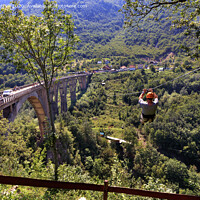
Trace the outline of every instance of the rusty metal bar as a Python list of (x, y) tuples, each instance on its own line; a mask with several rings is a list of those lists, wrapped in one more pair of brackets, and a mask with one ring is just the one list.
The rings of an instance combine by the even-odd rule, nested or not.
[(108, 196), (108, 180), (105, 180), (104, 183), (104, 200), (107, 200)]
[(123, 193), (133, 195), (137, 195), (147, 197), (151, 197), (163, 199), (176, 200), (200, 200), (200, 196), (185, 195), (169, 193), (165, 193), (150, 191), (135, 189), (126, 188), (118, 187), (110, 187), (109, 185), (108, 190), (108, 192), (121, 193)]
[(0, 175), (0, 184), (17, 185), (29, 186), (38, 187), (52, 188), (61, 189), (73, 189), (86, 190), (99, 191), (103, 192), (104, 190), (104, 186), (102, 185), (91, 184), (81, 183), (65, 182), (53, 181), (47, 180), (43, 180), (27, 178), (18, 177), (4, 176)]
[(90, 190), (95, 191), (104, 192), (104, 200), (107, 200), (108, 196), (108, 192), (121, 193), (133, 195), (135, 195), (147, 197), (151, 197), (163, 199), (176, 200), (200, 200), (200, 196), (184, 195), (179, 194), (165, 193), (135, 189), (126, 188), (118, 187), (108, 186), (108, 182), (109, 181), (105, 180), (104, 185), (88, 184), (82, 183), (62, 182), (57, 181), (43, 180), (27, 178), (4, 176), (0, 175), (0, 184), (17, 185), (29, 186), (38, 187), (52, 188), (61, 189)]

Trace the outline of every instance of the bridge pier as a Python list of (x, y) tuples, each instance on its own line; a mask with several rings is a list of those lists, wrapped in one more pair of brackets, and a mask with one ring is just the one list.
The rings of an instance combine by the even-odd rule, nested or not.
[(30, 102), (34, 109), (38, 118), (39, 125), (41, 136), (43, 136), (44, 135), (46, 131), (44, 130), (48, 127), (46, 127), (47, 125), (47, 121), (46, 123), (47, 118), (45, 113), (43, 107), (40, 102), (36, 97), (32, 97), (28, 98), (28, 101)]
[(55, 83), (51, 86), (50, 91), (50, 96), (51, 106), (53, 114), (54, 119), (55, 119), (55, 115), (58, 115), (59, 111), (58, 113), (58, 83), (53, 82)]
[(15, 112), (15, 104), (13, 104), (9, 106), (3, 110), (3, 117), (9, 119), (9, 121), (15, 121), (13, 120), (15, 119), (12, 120), (11, 117), (12, 119), (11, 115), (12, 117), (14, 110)]
[[(50, 117), (49, 112), (48, 102), (47, 98), (47, 94), (45, 90), (43, 89), (36, 91), (37, 95), (36, 97), (29, 98), (28, 100), (31, 104), (35, 110), (36, 114), (38, 118), (39, 126), (41, 134), (42, 137), (45, 133), (46, 134), (47, 125), (47, 121)], [(35, 100), (32, 99), (36, 98), (35, 99)]]
[(67, 112), (67, 82), (66, 80), (62, 80), (64, 81), (60, 82), (59, 88), (60, 92), (61, 104), (61, 113)]
[(14, 121), (17, 115), (23, 104), (26, 100), (28, 100), (34, 109), (38, 118), (39, 126), (42, 137), (45, 133), (46, 119), (49, 118), (49, 111), (47, 101), (46, 91), (42, 88), (41, 90), (41, 88), (36, 91), (33, 90), (32, 92), (28, 93), (27, 93), (19, 98), (14, 99), (14, 102), (7, 107), (6, 106), (3, 110), (3, 117), (8, 119), (10, 122)]
[(78, 80), (82, 91), (86, 90), (87, 86), (86, 80), (86, 76), (81, 76), (83, 77), (78, 77)]
[[(44, 87), (38, 84), (30, 84), (20, 88), (20, 90), (15, 92), (10, 97), (4, 97), (3, 102), (0, 102), (0, 110), (3, 110), (3, 117), (8, 119), (10, 121), (14, 121), (20, 109), (25, 101), (28, 100), (31, 104), (35, 111), (38, 118), (39, 126), (41, 133), (42, 137), (45, 133), (48, 118), (50, 120), (50, 115), (49, 110), (46, 89), (45, 91)], [(57, 113), (58, 115), (58, 89), (60, 93), (61, 105), (61, 113), (67, 112), (67, 88), (69, 84), (71, 103), (72, 107), (76, 101), (76, 95), (77, 79), (79, 82), (79, 84), (82, 91), (86, 90), (88, 82), (90, 81), (91, 75), (82, 74), (80, 75), (63, 77), (57, 81), (53, 81), (52, 86), (49, 91), (50, 95), (50, 98), (54, 120)]]
[(69, 81), (70, 94), (71, 98), (71, 105), (74, 105), (76, 101), (76, 89), (77, 79), (75, 78), (70, 78)]

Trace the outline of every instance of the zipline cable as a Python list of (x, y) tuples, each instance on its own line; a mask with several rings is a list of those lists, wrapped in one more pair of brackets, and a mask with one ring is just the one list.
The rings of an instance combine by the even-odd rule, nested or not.
[(157, 86), (153, 88), (150, 89), (156, 89), (168, 83), (169, 82), (176, 80), (185, 76), (189, 75), (189, 74), (194, 72), (200, 70), (200, 67), (196, 69), (184, 74), (177, 77), (171, 80), (167, 81), (164, 83)]
[[(173, 81), (181, 78), (190, 74), (199, 70), (200, 70), (200, 66), (199, 68), (193, 70), (189, 72), (179, 76), (171, 80), (167, 81), (164, 83), (152, 88), (150, 87), (149, 90), (151, 88), (151, 89), (153, 89), (153, 90), (158, 88), (168, 83), (168, 82), (172, 82)], [(114, 94), (117, 96), (121, 96), (130, 95), (139, 94), (142, 92), (132, 92), (132, 93), (118, 94)], [(112, 97), (113, 96), (107, 95), (108, 97)]]
[[(191, 71), (189, 71), (189, 72), (179, 76), (171, 80), (167, 81), (164, 83), (150, 89), (153, 89), (153, 90), (158, 88), (168, 83), (169, 82), (173, 82), (171, 81), (177, 80), (192, 73), (197, 71), (200, 70), (200, 67), (199, 67)], [(141, 91), (139, 92), (134, 92), (122, 94), (115, 94), (117, 98), (118, 95), (119, 96), (132, 95), (136, 94), (140, 94), (141, 92)], [(103, 82), (91, 82), (93, 83), (89, 83), (93, 85), (94, 84), (98, 83), (99, 84)], [(84, 99), (85, 100), (81, 99), (80, 98), (80, 102), (84, 101), (89, 102), (88, 100)], [(107, 97), (111, 97), (112, 98), (114, 94), (111, 96), (112, 95), (108, 95), (106, 94)], [(151, 88), (147, 88), (149, 89)]]
[[(199, 70), (200, 70), (200, 67), (197, 68), (189, 72), (179, 76), (171, 80), (167, 81), (164, 83), (152, 88), (151, 87), (147, 89), (151, 89), (150, 88), (154, 90), (168, 83), (168, 82), (172, 82), (173, 81), (181, 78), (190, 74)], [(119, 96), (132, 95), (136, 94), (140, 94), (141, 92), (142, 91), (138, 92), (134, 92), (122, 94), (115, 94), (117, 98), (118, 95)], [(98, 83), (99, 84), (103, 82), (92, 82), (94, 83), (89, 83), (93, 85), (94, 84)], [(113, 97), (114, 93), (112, 96), (110, 95), (106, 95), (107, 97)]]

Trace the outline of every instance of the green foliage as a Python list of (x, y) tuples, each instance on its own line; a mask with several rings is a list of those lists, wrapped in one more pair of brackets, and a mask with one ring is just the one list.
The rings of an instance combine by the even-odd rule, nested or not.
[[(83, 2), (71, 1), (67, 3), (64, 1), (58, 1), (58, 6), (65, 9), (66, 13), (71, 13), (76, 27), (76, 34), (80, 37), (81, 41), (80, 45), (78, 47), (78, 51), (75, 52), (75, 57), (79, 59), (86, 58), (90, 59), (93, 58), (102, 58), (120, 57), (118, 62), (113, 63), (118, 67), (125, 61), (125, 65), (134, 62), (134, 63), (141, 62), (140, 58), (154, 58), (158, 59), (161, 57), (166, 57), (168, 53), (173, 52), (177, 53), (180, 52), (179, 47), (184, 44), (187, 44), (186, 36), (182, 34), (183, 30), (170, 30), (171, 22), (173, 20), (165, 20), (165, 17), (169, 16), (170, 13), (165, 13), (161, 15), (161, 23), (158, 24), (151, 20), (147, 20), (142, 27), (143, 31), (133, 30), (129, 30), (125, 31), (123, 28), (123, 23), (124, 17), (119, 11), (124, 2), (120, 1), (98, 1), (84, 0)], [(23, 0), (21, 3), (23, 12), (29, 15), (33, 13), (41, 16), (41, 8), (34, 8), (35, 2), (28, 2)], [(41, 5), (43, 1), (39, 0), (39, 4)], [(191, 39), (189, 43), (194, 43)], [(87, 66), (81, 65), (85, 68)], [(72, 6), (70, 8), (66, 6)]]
[[(1, 8), (1, 23), (0, 27), (1, 31), (1, 44), (6, 51), (6, 54), (9, 50), (10, 54), (11, 62), (18, 66), (19, 69), (25, 69), (28, 73), (32, 74), (37, 81), (51, 82), (55, 74), (58, 69), (62, 69), (63, 66), (67, 64), (69, 60), (69, 56), (73, 50), (77, 39), (73, 32), (74, 25), (71, 21), (71, 16), (65, 15), (64, 11), (57, 9), (55, 3), (47, 1), (44, 2), (44, 9), (42, 13), (44, 15), (41, 17), (36, 17), (34, 14), (29, 17), (25, 16), (23, 12), (19, 8), (18, 2), (13, 2), (13, 6), (6, 6)], [(49, 88), (48, 83), (44, 86)]]
[(157, 191), (167, 193), (173, 193), (173, 190), (172, 189), (167, 187), (167, 186), (163, 184), (161, 180), (158, 179), (154, 180), (151, 176), (148, 180), (148, 182), (142, 186), (143, 189), (153, 191)]
[[(150, 70), (138, 70), (130, 72), (123, 72), (114, 74), (104, 73), (92, 76), (90, 85), (71, 111), (58, 116), (55, 122), (59, 162), (58, 175), (58, 180), (99, 184), (103, 184), (105, 178), (109, 180), (109, 184), (113, 186), (129, 187), (164, 192), (174, 192), (183, 194), (200, 195), (199, 156), (199, 112), (199, 73), (189, 74), (183, 78), (173, 80), (183, 74), (167, 70), (156, 74)], [(0, 140), (1, 149), (0, 154), (0, 174), (47, 179), (54, 179), (54, 165), (51, 160), (53, 155), (47, 137), (41, 142), (38, 124), (32, 109), (26, 103), (15, 122), (9, 124), (4, 118), (0, 120), (0, 129), (2, 133)], [(103, 194), (99, 192), (63, 190), (56, 193), (42, 188), (37, 192), (36, 189), (19, 187), (20, 193), (15, 192), (11, 194), (9, 186), (0, 186), (0, 191), (7, 191), (12, 199), (19, 199), (22, 195), (26, 198), (45, 199), (75, 199), (83, 197), (87, 199), (101, 199)], [(139, 94), (143, 88), (155, 87), (162, 83), (162, 87), (156, 89), (159, 99), (159, 107), (154, 122), (141, 126), (139, 120), (141, 110), (137, 102)], [(110, 199), (146, 199), (122, 194), (109, 194)], [(123, 139), (128, 142), (120, 144), (106, 139), (108, 135)], [(105, 133), (105, 138), (99, 135), (100, 131)], [(105, 85), (100, 85), (104, 79)], [(116, 97), (114, 102), (113, 95)]]
[[(160, 2), (156, 1), (152, 1), (146, 2), (125, 0), (125, 3), (120, 11), (125, 15), (125, 26), (129, 27), (133, 27), (137, 26), (143, 28), (144, 24), (147, 24), (150, 20), (159, 21), (161, 25), (164, 20), (162, 19), (167, 19), (167, 22), (170, 23), (172, 22), (172, 28), (176, 28), (173, 32), (180, 32), (178, 31), (184, 32), (188, 36), (194, 40), (188, 44), (182, 43), (182, 45), (187, 52), (188, 52), (190, 56), (198, 58), (199, 56), (199, 23), (198, 19), (199, 15), (199, 2), (194, 0), (183, 0), (185, 1), (180, 0), (171, 2), (166, 0)], [(156, 46), (159, 39), (153, 37), (151, 38)], [(165, 47), (168, 48), (172, 51), (170, 46)]]
[(179, 183), (180, 187), (186, 187), (188, 184), (188, 180), (189, 176), (187, 166), (184, 164), (175, 160), (171, 159), (169, 159), (166, 163), (165, 161), (164, 173), (167, 179), (175, 183)]
[[(194, 69), (194, 61), (187, 58), (170, 59), (163, 62), (163, 68), (174, 67), (172, 71), (167, 70), (160, 73), (156, 73), (157, 66), (151, 65), (149, 70), (138, 70), (131, 72), (123, 72), (114, 74), (108, 73), (93, 75), (88, 88), (80, 97), (71, 111), (57, 117), (55, 124), (56, 146), (59, 160), (58, 175), (58, 180), (98, 184), (103, 184), (104, 179), (108, 179), (111, 186), (131, 187), (164, 192), (175, 192), (200, 196), (200, 181), (199, 168), (200, 164), (199, 109), (199, 73), (191, 74), (184, 78), (173, 80), (187, 70)], [(127, 30), (122, 30), (122, 17), (116, 13), (120, 5), (120, 1), (107, 1), (87, 1), (87, 9), (75, 8), (72, 12), (77, 28), (76, 32), (82, 40), (78, 50), (74, 55), (79, 59), (87, 58), (82, 63), (76, 62), (77, 70), (100, 68), (96, 63), (103, 58), (108, 58), (113, 67), (117, 69), (122, 65), (137, 64), (145, 64), (148, 58), (158, 59), (163, 58), (172, 51), (176, 53), (180, 53), (179, 46), (183, 44), (191, 45), (195, 44), (182, 35), (182, 31), (169, 30), (171, 23), (163, 18), (170, 13), (163, 13), (160, 26), (150, 20), (144, 23), (143, 31)], [(2, 45), (9, 51), (1, 58), (14, 61), (15, 65), (22, 68), (33, 67), (31, 72), (38, 72), (39, 81), (42, 75), (38, 62), (43, 64), (46, 57), (47, 70), (45, 74), (49, 76), (68, 64), (77, 40), (73, 31), (74, 27), (71, 16), (67, 15), (54, 7), (54, 3), (46, 1), (46, 6), (41, 16), (39, 8), (36, 16), (30, 14), (35, 11), (26, 9), (18, 10), (17, 3), (12, 9), (8, 7), (3, 7), (1, 18)], [(48, 137), (41, 140), (36, 116), (34, 110), (25, 105), (16, 122), (8, 124), (6, 119), (1, 118), (0, 123), (0, 162), (0, 174), (45, 179), (53, 179), (55, 171), (55, 166), (52, 162), (53, 156)], [(89, 199), (101, 199), (103, 194), (98, 192), (63, 190), (53, 194), (52, 190), (21, 187), (13, 192), (11, 186), (0, 185), (0, 199), (78, 199), (82, 197)], [(161, 84), (163, 86), (156, 89), (159, 99), (158, 113), (154, 122), (141, 127), (139, 120), (141, 111), (138, 105), (138, 97), (143, 88), (152, 88)], [(31, 81), (28, 75), (23, 70), (15, 74), (16, 66), (3, 63), (0, 67), (0, 83), (2, 88), (25, 84)], [(107, 139), (98, 135), (101, 130), (106, 136), (111, 135), (125, 140), (129, 143), (122, 144), (108, 143)], [(127, 195), (109, 193), (109, 199), (146, 199), (141, 197), (134, 197)], [(10, 40), (12, 30), (18, 43), (11, 48), (7, 45), (14, 40)], [(184, 15), (180, 23), (185, 23), (187, 19)], [(29, 49), (29, 56), (22, 50)], [(27, 56), (29, 63), (25, 61), (23, 55)], [(196, 26), (191, 24), (191, 28), (194, 30)], [(77, 1), (70, 1), (74, 6)], [(11, 59), (12, 52), (16, 56)], [(63, 54), (67, 59), (64, 63)], [(186, 9), (190, 7), (186, 2)], [(9, 32), (4, 30), (9, 27)], [(192, 1), (192, 7), (196, 3)], [(23, 13), (29, 13), (29, 17)], [(36, 56), (31, 57), (34, 52)], [(105, 82), (104, 87), (101, 82)]]
[(71, 55), (75, 48), (76, 43), (78, 42), (78, 38), (74, 33), (74, 25), (70, 15), (65, 14), (64, 10), (59, 10), (55, 2), (47, 0), (44, 3), (44, 7), (41, 18), (34, 15), (26, 16), (23, 11), (19, 9), (19, 5), (18, 1), (11, 2), (11, 6), (3, 6), (1, 9), (0, 22), (0, 30), (1, 34), (0, 41), (4, 55), (6, 56), (7, 61), (12, 62), (20, 70), (22, 69), (32, 75), (34, 79), (44, 87), (46, 92), (49, 111), (49, 115), (51, 128), (49, 135), (52, 135), (52, 146), (54, 154), (55, 172), (55, 179), (57, 179), (57, 170), (58, 164), (56, 144), (55, 128), (53, 120), (49, 91), (54, 77), (55, 77), (58, 70), (62, 71), (64, 66), (70, 62)]

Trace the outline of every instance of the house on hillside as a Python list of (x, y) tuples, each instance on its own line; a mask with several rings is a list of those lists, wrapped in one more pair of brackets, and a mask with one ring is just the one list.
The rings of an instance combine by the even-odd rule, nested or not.
[(159, 72), (164, 71), (164, 69), (165, 68), (161, 67), (159, 68)]
[(111, 62), (109, 60), (105, 60), (105, 64), (107, 65)]
[(111, 73), (116, 73), (119, 72), (115, 69), (111, 69)]
[(134, 71), (136, 68), (134, 65), (130, 65), (129, 68), (130, 71)]
[(124, 71), (128, 70), (126, 66), (121, 66), (119, 70), (120, 71)]
[(138, 69), (143, 69), (143, 64), (138, 64)]

